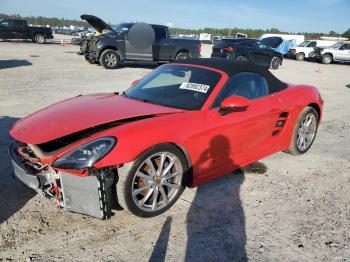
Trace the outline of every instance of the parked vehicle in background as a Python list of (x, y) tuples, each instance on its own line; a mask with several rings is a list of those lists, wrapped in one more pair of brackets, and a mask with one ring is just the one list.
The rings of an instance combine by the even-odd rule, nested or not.
[(248, 38), (248, 35), (246, 34), (237, 32), (236, 34), (236, 38)]
[(85, 20), (99, 32), (103, 34), (87, 38), (81, 43), (81, 49), (87, 61), (91, 63), (100, 63), (105, 69), (113, 69), (118, 68), (121, 63), (125, 61), (155, 61), (160, 63), (178, 60), (183, 60), (191, 58), (197, 58), (200, 56), (201, 46), (200, 40), (190, 39), (174, 38), (170, 37), (169, 27), (161, 25), (152, 25), (141, 23), (123, 23), (113, 28), (109, 25), (99, 18), (91, 15), (82, 15), (81, 18)]
[(329, 47), (324, 48), (322, 47), (316, 47), (314, 50), (314, 58), (324, 64), (329, 64), (333, 62), (350, 62), (350, 42), (348, 41), (340, 41)]
[(200, 33), (199, 35), (199, 39), (201, 42), (202, 43), (210, 44), (212, 43), (211, 34), (205, 33)]
[(339, 42), (337, 41), (345, 41), (349, 40), (349, 39), (345, 37), (335, 36), (330, 37), (332, 36), (321, 36), (320, 39), (322, 40), (335, 41)]
[(223, 58), (242, 61), (249, 61), (262, 66), (273, 69), (278, 69), (283, 61), (283, 55), (280, 53), (275, 51), (269, 46), (265, 45), (259, 41), (255, 39), (236, 38), (234, 39), (224, 39), (217, 44), (213, 46), (212, 51), (211, 57)]
[(271, 46), (274, 50), (285, 55), (287, 54), (289, 49), (294, 47), (300, 44), (305, 40), (305, 36), (303, 35), (298, 35), (278, 34), (263, 34), (257, 39), (259, 40), (265, 45)]
[(27, 21), (20, 19), (2, 19), (0, 22), (0, 39), (6, 40), (9, 39), (30, 39), (34, 42), (41, 44), (45, 43), (46, 39), (53, 39), (52, 30), (50, 27), (40, 27), (28, 26)]
[(297, 46), (288, 50), (288, 57), (293, 58), (294, 58), (299, 61), (301, 61), (307, 58), (313, 57), (315, 47), (328, 47), (336, 43), (336, 41), (316, 40), (306, 40)]

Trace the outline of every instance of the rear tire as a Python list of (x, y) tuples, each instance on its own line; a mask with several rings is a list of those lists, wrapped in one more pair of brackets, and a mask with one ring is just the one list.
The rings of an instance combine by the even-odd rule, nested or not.
[[(139, 217), (151, 217), (159, 215), (169, 209), (177, 200), (185, 189), (184, 183), (188, 167), (186, 159), (181, 151), (177, 147), (167, 144), (162, 144), (153, 147), (147, 150), (138, 157), (132, 164), (128, 171), (118, 171), (117, 195), (119, 204), (127, 211)], [(163, 160), (163, 165), (161, 164)]]
[(34, 39), (36, 43), (40, 44), (44, 44), (46, 40), (45, 36), (41, 34), (36, 34), (38, 35), (35, 35)]
[(185, 52), (181, 52), (177, 54), (175, 59), (176, 61), (180, 61), (190, 59), (190, 54)]
[(299, 61), (303, 61), (305, 58), (305, 54), (303, 53), (300, 53), (296, 54), (296, 60)]
[(274, 70), (277, 70), (281, 64), (281, 62), (280, 58), (276, 57), (273, 57), (271, 61), (271, 63), (270, 68)]
[(331, 55), (327, 54), (326, 54), (322, 56), (321, 60), (322, 64), (329, 64), (333, 62), (333, 57)]
[(298, 155), (306, 153), (311, 147), (313, 143), (317, 133), (318, 126), (319, 116), (317, 112), (314, 108), (307, 106), (303, 110), (300, 114), (296, 122), (293, 133), (289, 149), (286, 152), (293, 155)]
[(111, 49), (106, 49), (108, 50), (105, 50), (101, 53), (99, 61), (102, 66), (106, 69), (116, 69), (119, 67), (120, 61), (120, 57), (117, 52)]

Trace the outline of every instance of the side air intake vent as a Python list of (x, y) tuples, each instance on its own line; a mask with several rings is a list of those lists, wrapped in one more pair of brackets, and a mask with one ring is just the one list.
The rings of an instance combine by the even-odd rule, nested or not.
[(283, 128), (284, 127), (289, 115), (288, 112), (282, 112), (279, 116), (275, 124), (275, 128), (272, 133), (272, 136), (275, 136), (279, 134)]

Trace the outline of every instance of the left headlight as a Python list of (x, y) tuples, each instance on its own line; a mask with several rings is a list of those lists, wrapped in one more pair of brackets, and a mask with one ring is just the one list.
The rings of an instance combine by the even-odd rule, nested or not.
[(104, 137), (89, 142), (78, 147), (68, 152), (53, 162), (52, 165), (53, 167), (65, 169), (80, 169), (90, 167), (99, 160), (112, 150), (115, 145), (117, 141), (114, 137)]

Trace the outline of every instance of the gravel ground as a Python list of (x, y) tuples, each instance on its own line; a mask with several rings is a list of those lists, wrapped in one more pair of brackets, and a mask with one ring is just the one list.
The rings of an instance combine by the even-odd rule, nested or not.
[[(307, 154), (296, 157), (281, 153), (276, 154), (250, 166), (194, 189), (187, 189), (171, 210), (156, 218), (146, 219), (137, 218), (123, 211), (116, 212), (112, 219), (104, 221), (58, 209), (51, 201), (38, 195), (12, 178), (10, 162), (7, 156), (8, 128), (16, 120), (34, 111), (60, 100), (86, 93), (125, 90), (133, 80), (140, 78), (155, 67), (154, 65), (134, 65), (116, 70), (105, 70), (100, 66), (87, 64), (82, 57), (75, 54), (79, 47), (68, 45), (61, 47), (57, 41), (46, 45), (17, 42), (0, 42), (0, 261), (165, 261), (268, 261), (350, 261), (350, 195), (349, 191), (350, 175), (350, 66), (338, 64), (325, 66), (316, 63), (285, 60), (283, 66), (273, 73), (286, 82), (311, 84), (319, 88), (325, 101), (324, 116), (314, 145)], [(210, 54), (210, 46), (203, 46), (203, 57)]]

